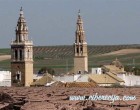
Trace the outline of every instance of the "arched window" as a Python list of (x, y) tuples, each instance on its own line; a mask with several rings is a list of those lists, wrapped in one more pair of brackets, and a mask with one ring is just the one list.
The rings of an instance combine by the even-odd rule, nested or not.
[(81, 36), (79, 34), (79, 41), (81, 44)]
[(30, 58), (30, 50), (28, 48), (27, 54), (27, 58)]
[(80, 48), (80, 52), (83, 53), (83, 46), (81, 44)]
[(16, 80), (22, 81), (21, 80), (21, 72), (19, 71), (17, 71), (16, 76)]
[(15, 60), (19, 59), (18, 58), (18, 52), (19, 51), (15, 50)]
[(21, 42), (21, 37), (23, 36), (19, 35), (19, 42)]
[(77, 49), (76, 47), (77, 51), (77, 53), (79, 53), (79, 49), (77, 45)]
[(22, 50), (20, 50), (20, 60), (22, 60)]

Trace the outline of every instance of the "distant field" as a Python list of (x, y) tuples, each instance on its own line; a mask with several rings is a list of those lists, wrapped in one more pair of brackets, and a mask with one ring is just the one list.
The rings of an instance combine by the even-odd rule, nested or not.
[(4, 48), (6, 49), (0, 49), (0, 55), (10, 55), (10, 49), (8, 48)]
[[(116, 57), (125, 65), (133, 65), (134, 62), (135, 64), (135, 66), (140, 66), (140, 45), (139, 45), (133, 44), (135, 45), (90, 45), (88, 46), (89, 64), (89, 68), (94, 67), (96, 67), (105, 64), (110, 64)], [(74, 57), (73, 50), (73, 46), (37, 46), (39, 47), (34, 47), (34, 68), (35, 72), (39, 70), (40, 68), (45, 66), (50, 67), (55, 69), (56, 73), (61, 72), (67, 72), (73, 69), (73, 55)], [(9, 70), (10, 68), (10, 59), (1, 60), (1, 57), (0, 59), (0, 69), (5, 69)], [(10, 55), (10, 49), (0, 49), (0, 56), (6, 55)]]

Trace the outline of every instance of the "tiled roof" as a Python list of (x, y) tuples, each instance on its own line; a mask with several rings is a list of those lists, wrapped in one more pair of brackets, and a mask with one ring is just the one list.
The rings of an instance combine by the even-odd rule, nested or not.
[(98, 85), (96, 83), (92, 82), (69, 82), (65, 84), (65, 87), (97, 87)]
[(64, 83), (60, 81), (58, 81), (54, 82), (52, 85), (51, 83), (51, 87), (56, 87), (54, 86), (61, 87), (65, 87), (65, 83)]
[(102, 68), (115, 74), (116, 74), (120, 73), (118, 74), (123, 73), (126, 71), (124, 71), (124, 67), (121, 62), (117, 59), (114, 61), (109, 65), (104, 65)]
[(117, 73), (121, 73), (125, 71), (124, 70), (117, 67), (113, 65), (104, 65), (105, 68), (109, 69), (109, 71), (113, 72), (117, 74)]
[(120, 82), (124, 82), (124, 80), (111, 73), (110, 72), (106, 73), (113, 78)]
[(116, 83), (125, 82), (122, 80), (116, 76), (115, 76), (111, 73), (108, 74), (95, 74), (89, 75), (89, 80), (91, 80), (97, 83), (98, 84), (112, 84)]
[(53, 77), (49, 74), (47, 73), (46, 75), (36, 81), (31, 84), (31, 86), (42, 86), (47, 85), (45, 84), (52, 82), (50, 81), (54, 81)]

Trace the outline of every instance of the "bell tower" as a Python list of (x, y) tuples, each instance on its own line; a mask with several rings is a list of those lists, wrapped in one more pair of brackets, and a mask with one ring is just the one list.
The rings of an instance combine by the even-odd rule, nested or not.
[(87, 48), (87, 44), (85, 38), (85, 33), (83, 27), (83, 22), (80, 14), (80, 10), (79, 10), (77, 22), (77, 26), (75, 34), (76, 39), (75, 37), (74, 50), (74, 73), (81, 73), (88, 72), (88, 61)]
[(16, 37), (14, 41), (12, 39), (11, 46), (11, 85), (14, 86), (30, 86), (30, 85), (33, 81), (33, 43), (30, 39), (29, 41), (28, 34), (28, 27), (27, 27), (25, 19), (23, 13), (22, 6), (20, 10), (20, 15), (18, 20), (15, 32), (16, 33)]

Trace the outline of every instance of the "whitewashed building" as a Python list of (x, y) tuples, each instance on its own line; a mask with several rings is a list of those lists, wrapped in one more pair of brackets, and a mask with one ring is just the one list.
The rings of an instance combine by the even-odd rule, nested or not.
[(140, 76), (138, 76), (131, 74), (133, 75), (127, 74), (118, 74), (116, 75), (125, 81), (125, 84), (123, 85), (128, 86), (140, 86)]
[(74, 75), (68, 75), (58, 76), (54, 76), (54, 78), (56, 81), (67, 82), (75, 82), (73, 81), (78, 82), (88, 82), (88, 75), (86, 74), (76, 74)]
[(9, 71), (0, 71), (0, 86), (9, 86), (7, 87), (11, 86), (11, 72)]
[(102, 68), (92, 68), (92, 69), (91, 73), (94, 74), (102, 74)]

